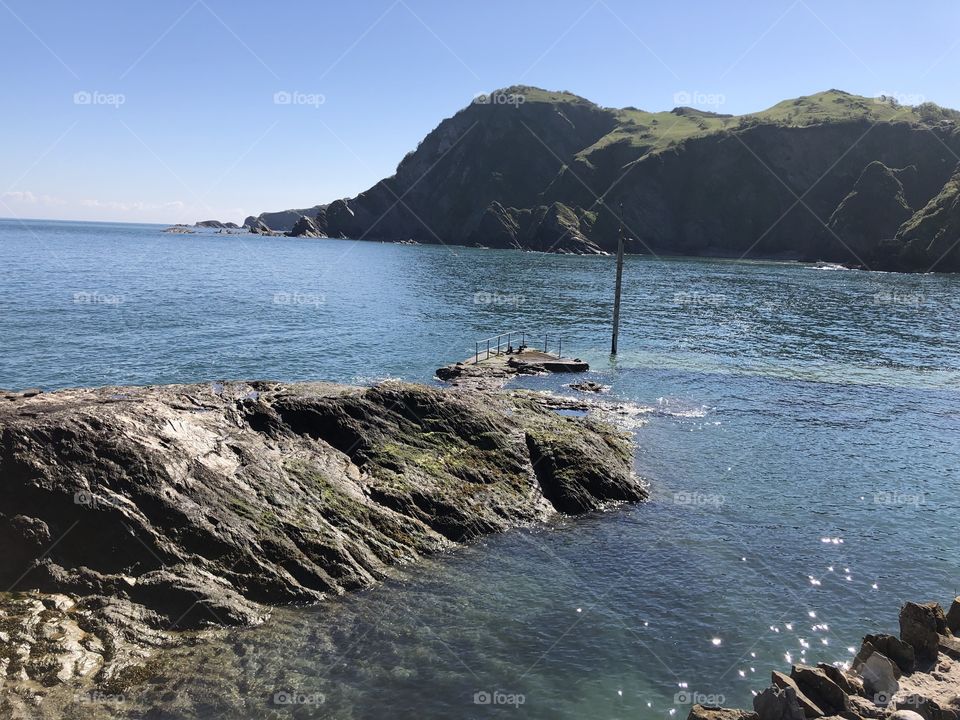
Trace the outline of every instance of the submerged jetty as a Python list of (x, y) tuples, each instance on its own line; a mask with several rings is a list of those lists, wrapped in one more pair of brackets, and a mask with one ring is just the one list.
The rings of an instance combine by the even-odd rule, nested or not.
[(754, 711), (699, 705), (694, 705), (687, 720), (801, 720), (819, 718), (855, 720), (957, 720), (960, 716), (960, 639), (955, 634), (960, 633), (960, 597), (954, 599), (948, 613), (937, 603), (905, 603), (899, 614), (900, 637), (886, 634), (865, 635), (859, 651), (848, 668), (820, 662), (817, 666), (793, 665), (789, 674), (776, 671), (771, 673), (772, 685), (754, 696)]
[[(580, 373), (589, 371), (589, 364), (577, 358), (567, 358), (562, 355), (562, 338), (554, 338), (555, 350), (550, 350), (550, 338), (545, 336), (536, 346), (528, 346), (527, 340), (534, 341), (525, 331), (501, 334), (475, 343), (475, 353), (465, 360), (439, 368), (436, 372), (436, 377), (456, 387), (467, 387), (492, 389), (501, 387), (517, 375), (533, 375), (551, 373)], [(514, 338), (518, 344), (514, 347)]]
[(391, 566), (450, 549), (490, 533), (601, 509), (611, 502), (644, 500), (647, 488), (633, 473), (630, 435), (589, 417), (564, 417), (543, 395), (521, 392), (463, 390), (393, 382), (366, 388), (321, 383), (221, 382), (209, 384), (0, 393), (0, 545), (4, 552), (0, 578), (0, 628), (0, 717), (59, 717), (37, 714), (38, 700), (58, 685), (115, 695), (151, 677), (151, 664), (163, 650), (210, 628), (264, 623), (272, 605), (313, 602), (378, 582)]

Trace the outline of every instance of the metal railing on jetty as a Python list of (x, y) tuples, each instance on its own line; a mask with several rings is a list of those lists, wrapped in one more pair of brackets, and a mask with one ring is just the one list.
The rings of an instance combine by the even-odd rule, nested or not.
[[(474, 364), (479, 363), (481, 359), (487, 359), (493, 355), (499, 355), (509, 352), (518, 352), (521, 348), (538, 350), (542, 345), (544, 353), (550, 353), (551, 341), (554, 345), (556, 357), (562, 357), (562, 346), (563, 340), (562, 336), (545, 334), (541, 336), (534, 335), (526, 331), (512, 331), (475, 342), (475, 349)], [(519, 340), (519, 345), (513, 346), (513, 340)]]

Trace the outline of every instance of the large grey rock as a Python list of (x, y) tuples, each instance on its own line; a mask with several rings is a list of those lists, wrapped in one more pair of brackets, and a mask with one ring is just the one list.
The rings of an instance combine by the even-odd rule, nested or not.
[(894, 662), (903, 674), (908, 674), (913, 672), (916, 666), (916, 655), (914, 647), (890, 634), (872, 634), (864, 636), (864, 642), (870, 644)]
[(816, 667), (822, 671), (835, 683), (840, 687), (849, 695), (854, 695), (862, 692), (862, 681), (855, 677), (849, 675), (839, 668), (834, 665), (827, 663), (819, 663)]
[[(877, 653), (881, 654), (878, 648), (865, 638), (857, 654), (854, 658), (851, 664), (852, 669), (856, 672), (857, 668), (863, 665), (872, 654)], [(899, 679), (902, 673), (898, 665), (893, 662), (893, 670), (895, 678)]]
[(864, 692), (875, 704), (886, 705), (899, 689), (899, 669), (894, 662), (873, 648), (869, 643), (865, 643), (860, 653), (854, 661), (852, 671), (860, 676), (863, 680)]
[[(647, 496), (643, 483), (633, 476), (629, 435), (591, 419), (561, 417), (541, 395), (449, 390), (394, 382), (363, 389), (320, 383), (219, 383), (214, 384), (66, 390), (0, 402), (0, 587), (41, 592), (38, 602), (20, 603), (16, 593), (0, 593), (0, 630), (14, 639), (14, 628), (28, 627), (25, 637), (63, 633), (64, 646), (36, 647), (24, 656), (24, 682), (35, 688), (73, 678), (146, 677), (141, 661), (151, 645), (167, 643), (167, 631), (260, 623), (271, 605), (310, 602), (374, 584), (388, 575), (390, 565), (411, 563), (481, 536), (602, 507), (610, 500), (639, 500)], [(69, 594), (76, 604), (54, 619), (37, 618), (44, 598)], [(11, 661), (9, 643), (0, 642), (0, 678)], [(89, 652), (76, 652), (74, 640), (91, 642)], [(7, 715), (0, 695), (0, 718)]]
[(803, 693), (809, 698), (827, 715), (834, 715), (850, 709), (847, 691), (831, 679), (825, 671), (819, 668), (802, 665), (793, 665), (791, 672), (791, 677)]
[(271, 229), (266, 224), (263, 220), (257, 218), (248, 226), (250, 232), (254, 234), (268, 235), (272, 233)]
[[(375, 583), (392, 563), (405, 563), (485, 534), (548, 519), (558, 512), (573, 514), (600, 509), (607, 501), (642, 500), (647, 491), (631, 474), (631, 449), (627, 435), (592, 420), (559, 416), (534, 396), (442, 390), (394, 382), (367, 389), (321, 384), (221, 383), (208, 385), (66, 390), (0, 404), (0, 544), (7, 562), (0, 564), (0, 586), (84, 594), (124, 593), (176, 623), (192, 627), (209, 622), (248, 624), (262, 614), (247, 603), (309, 602)], [(48, 538), (65, 538), (51, 548)]]
[(791, 689), (795, 694), (796, 699), (806, 718), (815, 718), (822, 717), (828, 714), (803, 692), (795, 681), (790, 676), (774, 670), (771, 674), (773, 684), (782, 689)]
[(753, 703), (755, 712), (760, 720), (804, 720), (805, 714), (798, 701), (796, 690), (790, 686), (782, 687), (775, 685), (765, 689), (754, 697)]
[(946, 619), (942, 607), (937, 603), (928, 603), (922, 604), (907, 602), (901, 609), (899, 619), (901, 640), (913, 647), (915, 651), (917, 661), (923, 663), (935, 662), (938, 656), (939, 635), (948, 633)]
[(301, 216), (294, 225), (287, 235), (292, 237), (320, 238), (325, 236), (314, 220), (306, 216)]

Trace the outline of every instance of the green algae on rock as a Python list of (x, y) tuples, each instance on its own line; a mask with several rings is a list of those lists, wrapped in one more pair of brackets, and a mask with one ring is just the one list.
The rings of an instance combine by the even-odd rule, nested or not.
[(318, 383), (250, 383), (66, 390), (29, 397), (11, 397), (0, 404), (0, 479), (5, 499), (0, 518), (0, 540), (8, 555), (0, 570), (0, 585), (31, 592), (29, 601), (3, 596), (5, 624), (45, 634), (43, 611), (71, 642), (26, 656), (13, 643), (0, 644), (0, 665), (7, 680), (26, 691), (38, 684), (114, 682), (141, 671), (151, 648), (178, 642), (179, 632), (264, 622), (270, 604), (308, 602), (370, 585), (386, 576), (387, 568), (494, 532), (602, 508), (607, 502), (644, 500), (646, 487), (633, 475), (629, 437), (597, 421), (561, 416), (534, 394), (441, 389), (395, 382), (366, 389)]

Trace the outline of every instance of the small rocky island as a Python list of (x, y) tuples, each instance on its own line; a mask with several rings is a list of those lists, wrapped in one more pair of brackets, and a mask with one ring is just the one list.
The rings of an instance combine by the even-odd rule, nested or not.
[(365, 388), (318, 383), (240, 382), (153, 387), (118, 387), (0, 394), (0, 478), (4, 500), (0, 514), (0, 544), (5, 554), (0, 584), (13, 592), (0, 593), (0, 717), (34, 718), (38, 702), (49, 690), (66, 686), (85, 692), (118, 693), (151, 677), (151, 663), (165, 649), (201, 637), (205, 629), (266, 622), (272, 605), (312, 602), (377, 583), (392, 564), (407, 563), (505, 529), (600, 509), (612, 501), (640, 501), (646, 497), (645, 485), (633, 475), (630, 435), (594, 419), (559, 415), (549, 398), (532, 393), (432, 387), (393, 382)]

